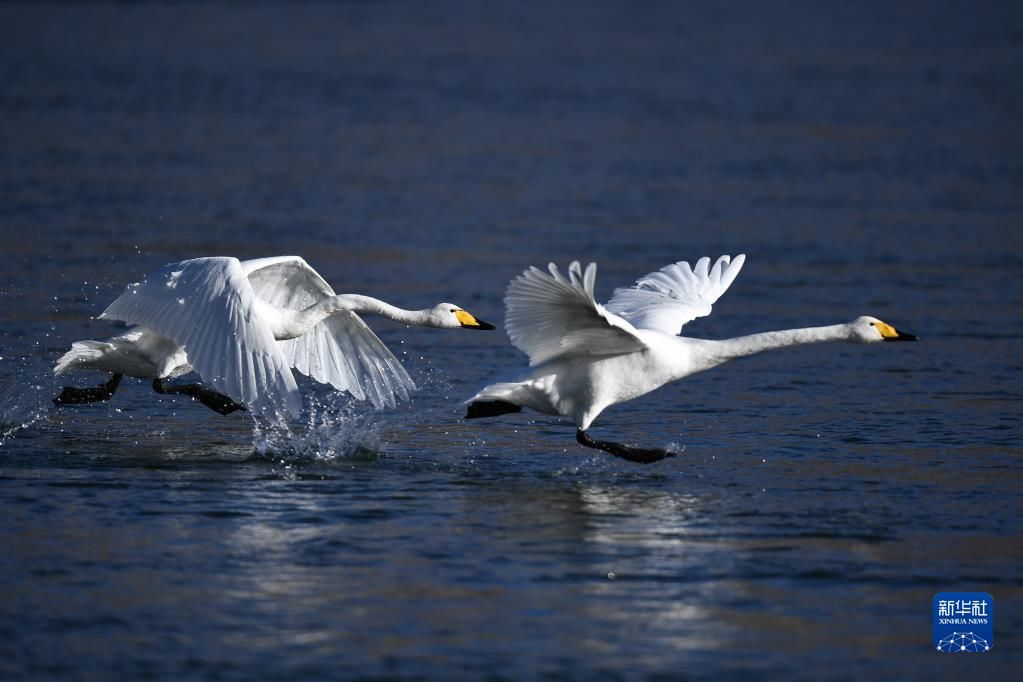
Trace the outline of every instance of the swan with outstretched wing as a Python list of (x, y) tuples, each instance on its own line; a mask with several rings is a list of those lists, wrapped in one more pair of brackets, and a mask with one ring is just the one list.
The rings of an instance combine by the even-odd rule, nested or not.
[[(444, 303), (422, 310), (404, 310), (365, 295), (337, 294), (301, 257), (287, 256), (243, 261), (229, 257), (197, 258), (166, 265), (125, 290), (99, 317), (132, 325), (127, 331), (106, 341), (79, 341), (55, 364), (55, 375), (82, 369), (109, 371), (113, 376), (101, 386), (86, 388), (66, 387), (54, 401), (58, 404), (76, 404), (110, 399), (124, 375), (151, 380), (157, 393), (185, 393), (224, 415), (245, 408), (262, 415), (299, 415), (303, 403), (291, 368), (381, 408), (406, 399), (416, 386), (404, 368), (359, 316), (372, 313), (410, 325), (441, 328), (494, 329), (456, 305)], [(175, 386), (168, 381), (194, 370), (202, 382)]]
[(467, 418), (489, 417), (529, 408), (543, 413), (570, 417), (576, 425), (578, 442), (632, 461), (653, 462), (672, 454), (660, 449), (644, 449), (593, 439), (587, 432), (594, 420), (609, 406), (642, 396), (663, 385), (739, 357), (793, 345), (831, 341), (875, 342), (916, 340), (914, 335), (904, 333), (873, 317), (865, 316), (843, 324), (769, 332), (722, 340), (706, 340), (677, 336), (688, 321), (711, 314), (712, 306), (736, 279), (746, 256), (723, 256), (712, 264), (704, 256), (693, 266), (682, 260), (640, 278), (633, 287), (616, 289), (606, 306), (595, 302), (596, 265), (591, 263), (584, 269), (574, 261), (564, 276), (552, 262), (546, 273), (532, 266), (510, 282), (506, 295), (506, 329), (513, 344), (528, 356), (532, 371), (520, 381), (490, 384), (468, 401)]

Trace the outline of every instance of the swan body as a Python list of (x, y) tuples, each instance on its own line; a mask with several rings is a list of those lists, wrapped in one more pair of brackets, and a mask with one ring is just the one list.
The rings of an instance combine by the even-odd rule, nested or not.
[(59, 359), (54, 369), (54, 374), (59, 375), (78, 370), (90, 370), (109, 371), (136, 378), (147, 379), (178, 377), (191, 371), (185, 352), (176, 342), (140, 327), (133, 327), (124, 333), (104, 341), (85, 340), (74, 342), (70, 350)]
[[(55, 364), (55, 375), (82, 369), (109, 371), (115, 376), (104, 390), (67, 388), (54, 402), (63, 404), (109, 399), (122, 375), (153, 380), (157, 392), (185, 392), (224, 414), (246, 406), (266, 415), (285, 411), (296, 417), (301, 412), (301, 398), (291, 368), (381, 408), (407, 398), (416, 385), (398, 361), (359, 316), (362, 312), (381, 315), (406, 324), (440, 328), (494, 329), (454, 304), (443, 303), (424, 310), (404, 310), (365, 295), (339, 295), (300, 257), (288, 256), (242, 261), (229, 257), (199, 258), (169, 264), (129, 287), (99, 317), (132, 325), (127, 331), (106, 341), (79, 341)], [(163, 382), (195, 370), (204, 384), (170, 388)]]
[(488, 385), (468, 401), (468, 418), (494, 416), (526, 407), (542, 413), (569, 417), (576, 423), (578, 441), (635, 461), (653, 461), (669, 455), (659, 450), (640, 450), (589, 438), (586, 432), (606, 408), (644, 395), (666, 384), (717, 366), (732, 359), (787, 346), (834, 341), (866, 343), (916, 339), (873, 317), (864, 316), (843, 324), (768, 332), (719, 341), (677, 336), (685, 323), (710, 313), (713, 303), (730, 287), (746, 258), (723, 256), (711, 267), (709, 257), (700, 259), (694, 268), (682, 260), (639, 279), (634, 287), (617, 289), (606, 306), (597, 303), (594, 296), (596, 265), (591, 263), (584, 271), (578, 262), (571, 263), (566, 278), (552, 262), (546, 274), (533, 266), (511, 282), (506, 295), (506, 328), (513, 344), (529, 356), (531, 371), (519, 381)]

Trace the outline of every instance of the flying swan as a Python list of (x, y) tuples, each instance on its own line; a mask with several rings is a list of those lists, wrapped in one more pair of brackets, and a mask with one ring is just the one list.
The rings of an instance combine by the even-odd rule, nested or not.
[(528, 356), (532, 371), (521, 381), (488, 385), (468, 401), (467, 418), (489, 417), (530, 408), (542, 413), (570, 417), (577, 427), (577, 442), (635, 462), (653, 462), (672, 455), (664, 450), (637, 448), (591, 438), (586, 431), (606, 407), (642, 396), (665, 384), (714, 367), (730, 360), (777, 348), (829, 341), (872, 342), (917, 340), (914, 335), (901, 332), (876, 318), (865, 316), (843, 324), (767, 332), (723, 340), (706, 340), (677, 336), (688, 321), (711, 314), (712, 305), (734, 281), (745, 260), (745, 254), (731, 258), (725, 254), (710, 268), (710, 258), (701, 258), (693, 268), (683, 260), (639, 279), (633, 287), (616, 289), (606, 307), (594, 301), (595, 263), (590, 263), (584, 272), (577, 261), (570, 264), (567, 279), (552, 262), (548, 274), (532, 266), (512, 281), (507, 289), (505, 327), (513, 344)]
[[(59, 406), (111, 399), (123, 375), (150, 380), (158, 393), (186, 393), (222, 415), (244, 408), (269, 417), (285, 412), (298, 417), (303, 403), (291, 368), (381, 408), (408, 398), (415, 385), (403, 366), (358, 315), (372, 313), (404, 324), (438, 328), (495, 329), (454, 304), (442, 303), (424, 310), (403, 310), (375, 298), (351, 294), (338, 295), (301, 257), (285, 256), (243, 261), (229, 257), (196, 258), (166, 265), (138, 283), (131, 284), (99, 317), (132, 325), (127, 331), (106, 341), (79, 340), (55, 363), (55, 376), (76, 370), (99, 370), (113, 373), (108, 382), (92, 388), (66, 387), (54, 400)], [(203, 382), (175, 386), (167, 381), (195, 370)]]

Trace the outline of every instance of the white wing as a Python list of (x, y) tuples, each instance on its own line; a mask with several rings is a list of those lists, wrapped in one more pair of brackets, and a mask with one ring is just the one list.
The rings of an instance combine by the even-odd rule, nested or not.
[(170, 264), (147, 276), (142, 282), (131, 285), (99, 317), (143, 326), (171, 339), (183, 347), (193, 368), (214, 388), (260, 413), (272, 413), (284, 406), (294, 417), (301, 413), (301, 399), (295, 379), (269, 326), (256, 312), (257, 299), (238, 260), (233, 258), (199, 258)]
[(509, 286), (505, 298), (506, 310), (505, 327), (513, 344), (529, 356), (532, 367), (557, 357), (572, 353), (598, 355), (612, 355), (637, 351), (647, 347), (636, 335), (636, 331), (630, 323), (609, 312), (594, 300), (594, 285), (597, 264), (590, 263), (583, 274), (577, 261), (569, 266), (569, 279), (564, 278), (553, 263), (548, 265), (549, 275), (532, 266), (513, 280)]
[(639, 279), (633, 287), (616, 289), (613, 295), (606, 308), (633, 324), (636, 328), (659, 331), (671, 335), (679, 334), (683, 325), (695, 318), (710, 315), (713, 304), (728, 288), (738, 274), (745, 260), (745, 255), (741, 254), (732, 259), (726, 255), (719, 258), (711, 269), (709, 257), (702, 257), (692, 269), (687, 262), (681, 261), (664, 267)]
[[(302, 337), (278, 342), (289, 365), (304, 374), (341, 391), (347, 390), (358, 399), (369, 399), (376, 408), (394, 407), (397, 399), (407, 400), (416, 385), (398, 360), (357, 314), (349, 312), (330, 315)], [(285, 256), (245, 261), (241, 263), (257, 296), (277, 307), (302, 310), (336, 293), (301, 257)]]
[(257, 296), (276, 307), (297, 310), (304, 309), (335, 293), (328, 283), (310, 266), (299, 256), (280, 256), (242, 261), (240, 265)]

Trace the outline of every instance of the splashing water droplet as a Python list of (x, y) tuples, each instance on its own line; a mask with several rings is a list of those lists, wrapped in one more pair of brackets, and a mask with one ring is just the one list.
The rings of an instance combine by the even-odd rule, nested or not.
[(270, 457), (288, 466), (296, 460), (332, 461), (339, 459), (362, 459), (375, 457), (381, 446), (380, 417), (370, 405), (335, 394), (323, 397), (311, 396), (308, 402), (309, 409), (304, 414), (304, 422), (289, 423), (256, 424), (253, 446), (257, 455)]

